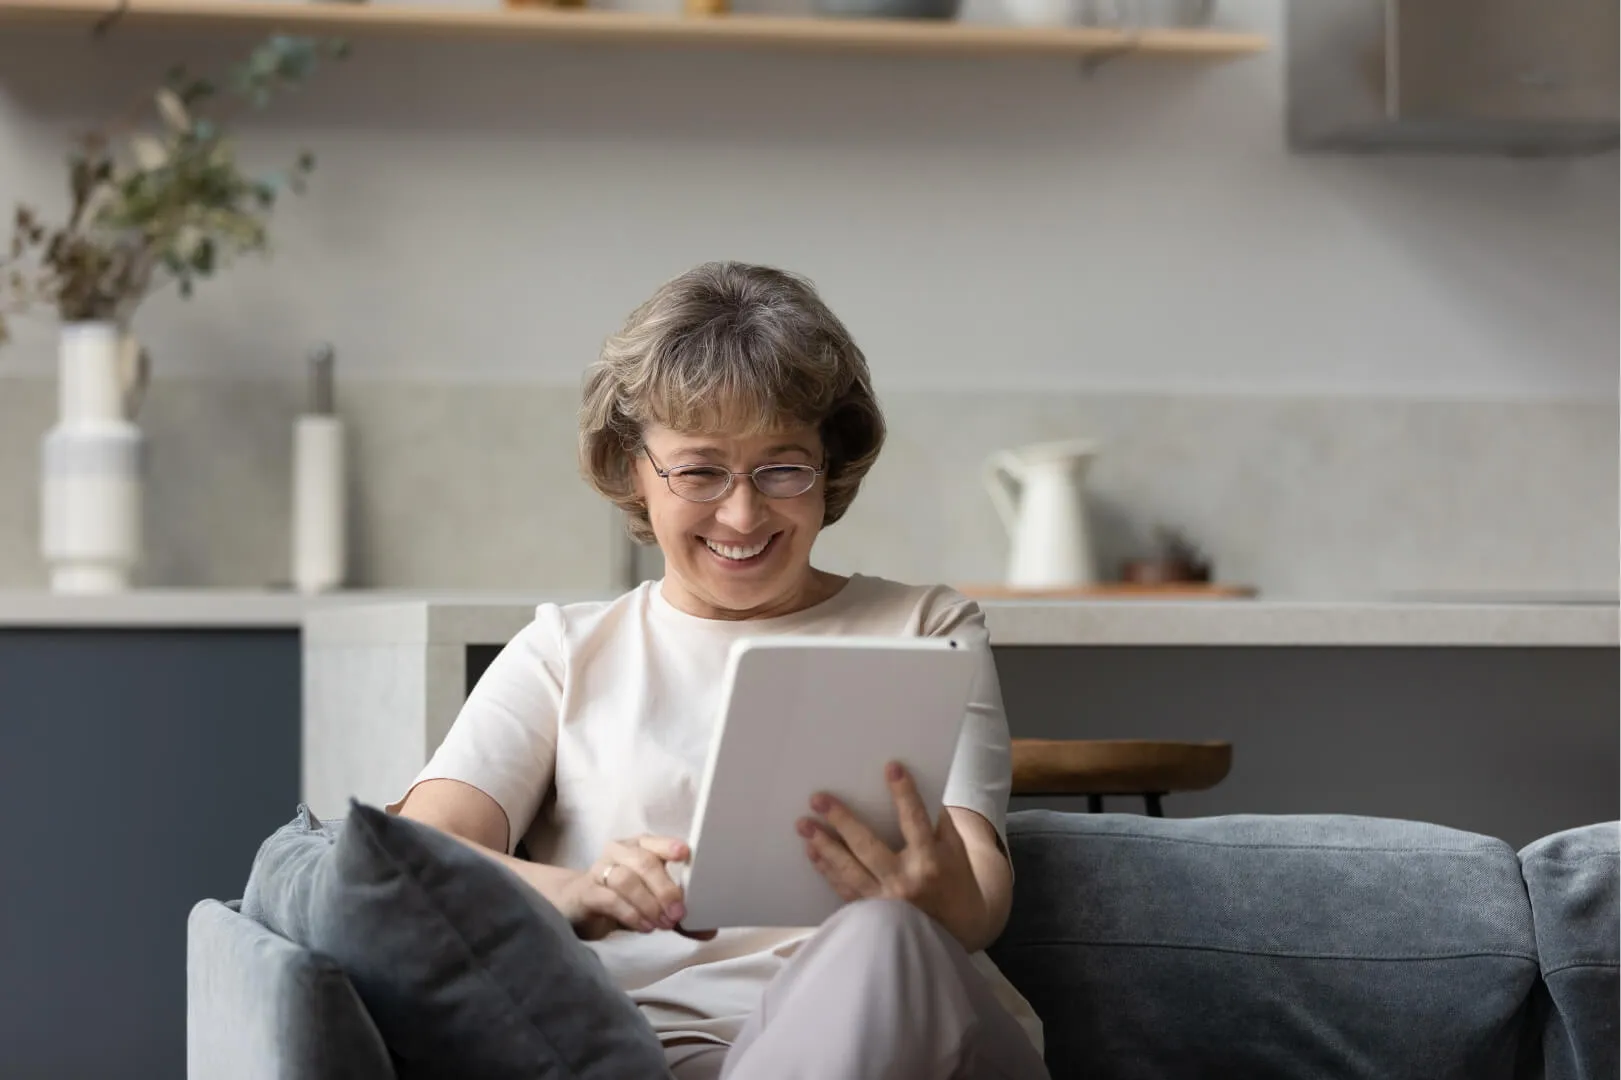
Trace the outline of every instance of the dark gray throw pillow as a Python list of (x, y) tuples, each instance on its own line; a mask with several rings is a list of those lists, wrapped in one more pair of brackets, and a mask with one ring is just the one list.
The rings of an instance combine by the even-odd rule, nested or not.
[(550, 1078), (561, 1080), (633, 1080), (668, 1077), (663, 1053), (650, 1027), (557, 910), (504, 867), (437, 830), (355, 803), (342, 826), (321, 823), (307, 808), (260, 846), (243, 899), (242, 912), (289, 940), (335, 960), (353, 984), (392, 1054), (400, 1080), (462, 1076), (492, 1080)]

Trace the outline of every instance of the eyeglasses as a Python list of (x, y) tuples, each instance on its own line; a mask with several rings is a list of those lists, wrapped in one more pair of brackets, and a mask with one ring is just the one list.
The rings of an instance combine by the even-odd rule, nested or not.
[(687, 501), (702, 503), (719, 500), (729, 493), (737, 477), (749, 477), (757, 490), (764, 496), (774, 499), (790, 499), (804, 494), (812, 488), (826, 469), (808, 465), (788, 464), (763, 465), (746, 472), (736, 472), (714, 465), (685, 465), (663, 470), (648, 451), (643, 448), (656, 474), (665, 480), (672, 493)]

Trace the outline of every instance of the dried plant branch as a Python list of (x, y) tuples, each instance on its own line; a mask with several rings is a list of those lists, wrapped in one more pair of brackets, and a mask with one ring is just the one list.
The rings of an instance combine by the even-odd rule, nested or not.
[[(183, 297), (237, 256), (268, 250), (268, 220), (281, 191), (301, 192), (316, 160), (307, 150), (283, 174), (251, 175), (240, 166), (227, 131), (242, 108), (264, 109), (275, 95), (300, 87), (324, 60), (346, 56), (346, 43), (275, 34), (229, 71), (225, 94), (211, 80), (191, 77), (182, 67), (170, 71), (159, 88), (84, 137), (68, 159), (69, 206), (65, 223), (50, 228), (26, 204), (16, 207), (9, 246), (0, 257), (0, 345), (8, 338), (7, 317), (49, 306), (62, 321), (107, 320), (125, 323), (145, 297), (173, 283)], [(140, 121), (155, 114), (155, 130)]]

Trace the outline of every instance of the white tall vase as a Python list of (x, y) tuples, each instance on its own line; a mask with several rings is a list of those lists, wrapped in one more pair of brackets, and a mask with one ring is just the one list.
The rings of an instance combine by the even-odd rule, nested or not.
[(49, 572), (50, 589), (60, 593), (108, 593), (126, 590), (142, 552), (141, 516), (145, 441), (131, 415), (140, 377), (138, 351), (129, 335), (111, 321), (64, 324), (59, 341), (59, 413), (57, 422), (45, 435), (42, 448), (42, 553)]

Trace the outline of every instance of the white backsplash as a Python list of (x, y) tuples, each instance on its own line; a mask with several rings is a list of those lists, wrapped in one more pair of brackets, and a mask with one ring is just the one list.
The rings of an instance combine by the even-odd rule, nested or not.
[[(882, 395), (891, 428), (888, 446), (848, 516), (818, 541), (823, 565), (922, 581), (993, 582), (1002, 573), (1007, 538), (980, 481), (980, 463), (994, 449), (1075, 435), (1100, 438), (1104, 450), (1088, 481), (1090, 517), (1104, 569), (1145, 546), (1159, 524), (1183, 529), (1212, 555), (1221, 580), (1256, 585), (1273, 596), (1342, 597), (1420, 591), (1509, 592), (1614, 592), (1617, 572), (1618, 423), (1615, 402), (1505, 402), (1044, 393), (895, 392)], [(609, 588), (620, 580), (624, 555), (613, 511), (580, 480), (574, 458), (576, 391), (566, 387), (361, 381), (339, 389), (353, 448), (353, 583), (390, 588)], [(141, 413), (152, 447), (144, 584), (167, 586), (262, 586), (287, 580), (290, 426), (302, 392), (296, 383), (159, 378)], [(0, 379), (0, 587), (38, 587), (45, 579), (37, 553), (37, 443), (55, 408), (49, 379)]]

